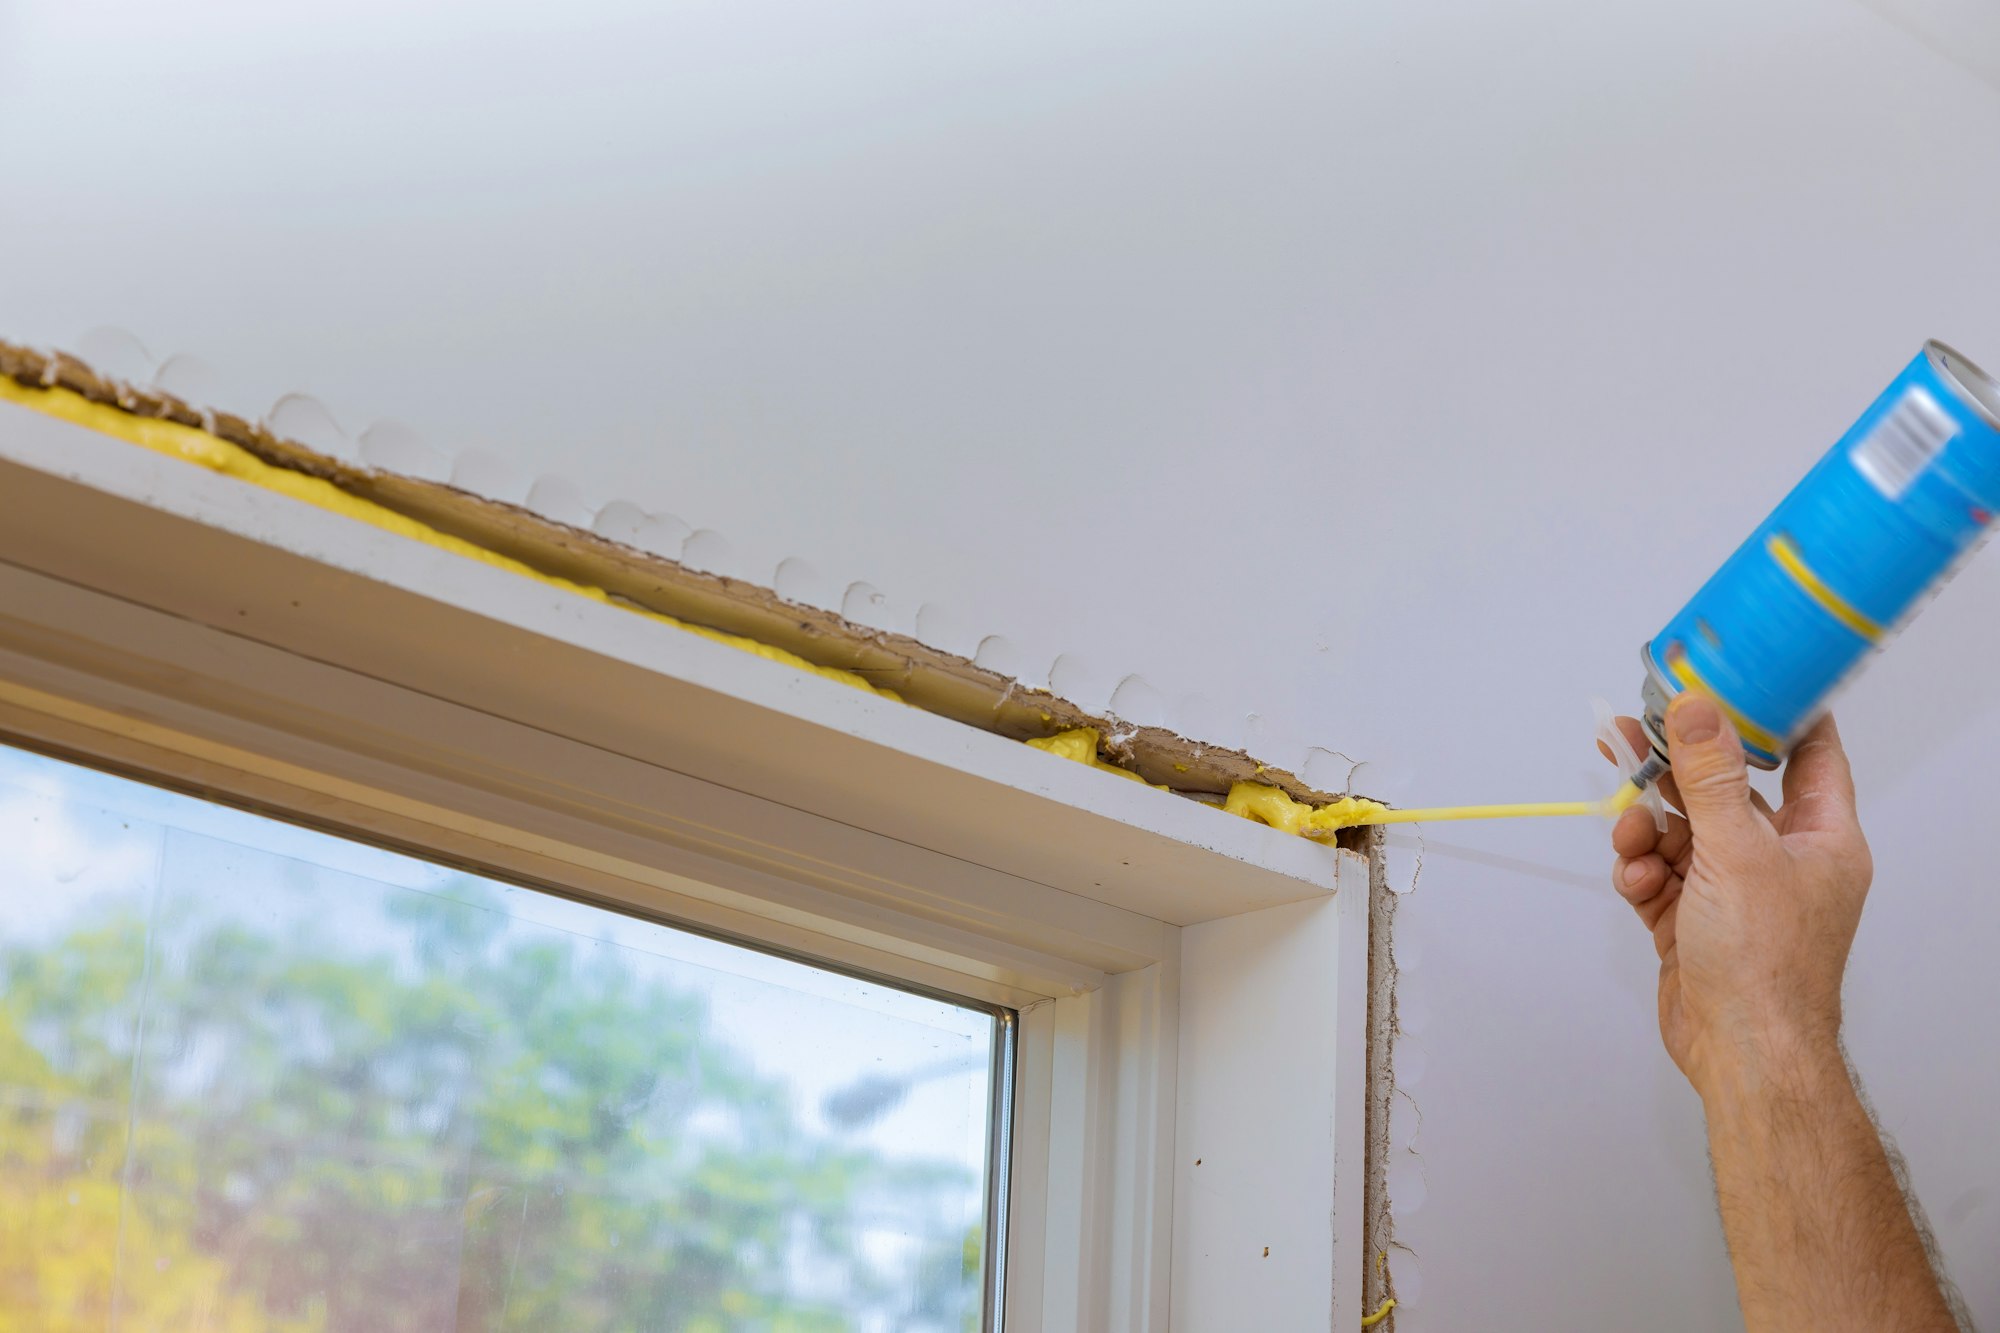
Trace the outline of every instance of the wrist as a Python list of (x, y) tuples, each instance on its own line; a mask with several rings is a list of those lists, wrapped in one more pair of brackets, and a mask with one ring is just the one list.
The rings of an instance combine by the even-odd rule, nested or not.
[(1818, 1099), (1830, 1092), (1853, 1089), (1835, 1025), (1766, 1025), (1718, 1043), (1704, 1055), (1697, 1075), (1690, 1080), (1708, 1110)]

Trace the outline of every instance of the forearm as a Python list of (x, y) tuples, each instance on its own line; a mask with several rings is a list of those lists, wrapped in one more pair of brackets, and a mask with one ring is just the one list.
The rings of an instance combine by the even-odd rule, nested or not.
[(1702, 1091), (1718, 1196), (1747, 1329), (1752, 1333), (1895, 1329), (1952, 1332), (1956, 1329), (1881, 1143), (1834, 1042), (1786, 1047), (1726, 1062)]

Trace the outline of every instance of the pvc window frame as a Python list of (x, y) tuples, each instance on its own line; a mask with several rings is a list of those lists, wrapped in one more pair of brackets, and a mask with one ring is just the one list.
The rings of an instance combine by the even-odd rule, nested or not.
[(1006, 1333), (1357, 1327), (1361, 1314), (1369, 869), (1366, 857), (1299, 839), (57, 421), (0, 409), (0, 737), (624, 910), (1017, 1013), (999, 1306)]

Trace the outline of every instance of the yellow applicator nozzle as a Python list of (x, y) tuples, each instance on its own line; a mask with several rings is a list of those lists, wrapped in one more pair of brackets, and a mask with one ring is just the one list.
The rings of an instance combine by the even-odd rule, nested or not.
[(1576, 816), (1606, 813), (1609, 809), (1609, 801), (1563, 802), (1495, 804), (1411, 809), (1390, 809), (1358, 819), (1356, 823), (1385, 824), (1535, 817)]
[[(1652, 755), (1641, 765), (1614, 730), (1611, 734), (1614, 751), (1622, 747), (1621, 768), (1629, 777), (1611, 797), (1595, 801), (1476, 805), (1396, 810), (1378, 801), (1348, 796), (1318, 807), (1296, 800), (1279, 787), (1248, 781), (1233, 782), (1223, 808), (1228, 813), (1298, 836), (1324, 839), (1344, 828), (1374, 825), (1513, 818), (1598, 815), (1615, 816), (1650, 795), (1651, 786), (1666, 772), (1666, 762)], [(1107, 761), (1100, 753), (1100, 735), (1095, 728), (1083, 727), (1025, 741), (1028, 746), (1146, 785), (1145, 777)], [(1664, 817), (1658, 814), (1658, 799), (1652, 798), (1656, 820), (1664, 830)]]
[(1603, 804), (1608, 814), (1618, 814), (1631, 807), (1646, 793), (1647, 785), (1635, 780), (1628, 780), (1609, 798)]
[(1279, 788), (1254, 782), (1234, 782), (1224, 805), (1225, 811), (1294, 834), (1309, 837), (1326, 837), (1345, 827), (1471, 820), (1599, 815), (1615, 817), (1643, 801), (1661, 832), (1668, 826), (1658, 785), (1668, 771), (1667, 758), (1653, 751), (1641, 760), (1620, 728), (1607, 702), (1594, 700), (1599, 743), (1626, 779), (1610, 797), (1594, 801), (1494, 804), (1395, 810), (1377, 801), (1346, 796), (1318, 808), (1296, 800)]
[(1638, 801), (1645, 789), (1629, 780), (1611, 797), (1597, 801), (1497, 804), (1407, 809), (1395, 809), (1365, 798), (1345, 797), (1317, 808), (1295, 800), (1277, 787), (1248, 782), (1233, 783), (1225, 804), (1225, 811), (1303, 836), (1322, 836), (1346, 827), (1444, 821), (1618, 814)]

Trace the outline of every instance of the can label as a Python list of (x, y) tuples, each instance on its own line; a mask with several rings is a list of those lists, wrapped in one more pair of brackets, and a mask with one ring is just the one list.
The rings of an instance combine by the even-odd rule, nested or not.
[(2000, 387), (1944, 345), (1931, 342), (1647, 647), (1646, 726), (1661, 749), (1664, 703), (1684, 688), (1711, 694), (1736, 727), (1752, 762), (1771, 768), (1821, 713), (1832, 693), (1905, 623), (1986, 535), (2000, 506)]

